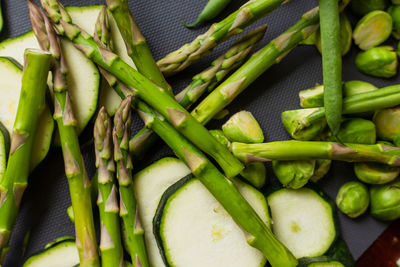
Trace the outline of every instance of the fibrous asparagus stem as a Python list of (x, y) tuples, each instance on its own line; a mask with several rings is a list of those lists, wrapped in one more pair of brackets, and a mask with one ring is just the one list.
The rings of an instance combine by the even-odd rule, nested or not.
[(154, 131), (169, 145), (176, 155), (184, 161), (188, 165), (192, 172), (205, 186), (222, 205), (232, 217), (241, 227), (245, 233), (248, 243), (262, 252), (266, 257), (272, 266), (276, 267), (283, 266), (297, 266), (297, 260), (284, 245), (280, 243), (263, 221), (259, 217), (230, 180), (226, 179), (210, 161), (200, 151), (181, 135), (166, 121), (157, 115), (157, 113), (144, 103), (139, 101), (136, 105), (139, 114), (144, 121), (146, 125)]
[(230, 152), (227, 148), (220, 144), (210, 135), (208, 131), (168, 94), (127, 64), (116, 55), (109, 50), (98, 45), (91, 36), (72, 24), (71, 19), (63, 7), (55, 0), (42, 0), (42, 4), (45, 8), (55, 24), (59, 33), (64, 35), (74, 43), (76, 47), (82, 51), (86, 56), (97, 64), (111, 73), (119, 80), (124, 83), (131, 92), (131, 94), (135, 94), (154, 108), (163, 116), (177, 129), (193, 143), (215, 159), (228, 177), (232, 177), (238, 174), (244, 167)]
[[(224, 79), (227, 74), (238, 67), (243, 63), (247, 56), (258, 44), (265, 32), (267, 26), (262, 26), (237, 41), (226, 53), (215, 60), (208, 69), (194, 76), (191, 83), (175, 97), (179, 104), (187, 109), (201, 97), (204, 93), (212, 91), (219, 82)], [(152, 146), (158, 139), (157, 135), (147, 128), (142, 128), (130, 141), (130, 152), (136, 157), (142, 156), (148, 148)]]
[(45, 94), (47, 86), (46, 83), (51, 61), (51, 55), (43, 51), (29, 49), (25, 51), (25, 60), (20, 97), (11, 139), (11, 147), (5, 175), (0, 179), (0, 256), (3, 257), (8, 249), (8, 243), (16, 216), (17, 216), (22, 196), (28, 184), (29, 166), (29, 162), (31, 157), (33, 144), (40, 114), (45, 107)]
[(99, 207), (101, 231), (100, 245), (102, 266), (107, 267), (123, 266), (123, 253), (120, 230), (118, 196), (117, 197), (118, 191), (114, 179), (115, 166), (113, 156), (112, 129), (111, 120), (104, 107), (102, 107), (99, 112), (94, 127), (94, 139), (96, 159), (96, 166), (98, 169), (98, 186), (99, 190), (97, 203)]
[(318, 29), (319, 25), (319, 12), (318, 8), (314, 8), (303, 15), (299, 21), (278, 37), (273, 40), (267, 45), (256, 53), (242, 66), (212, 92), (191, 112), (192, 116), (201, 123), (205, 124), (209, 121), (225, 107), (229, 104), (256, 79), (274, 64), (277, 63), (288, 53), (302, 41)]
[(172, 95), (173, 94), (172, 89), (167, 82), (164, 77), (152, 55), (147, 43), (129, 9), (128, 2), (127, 0), (107, 0), (107, 5), (113, 16), (117, 24), (126, 46), (128, 54), (132, 59), (139, 72), (149, 79)]
[(133, 166), (130, 154), (129, 153), (129, 141), (132, 117), (131, 112), (132, 96), (129, 96), (123, 100), (116, 113), (114, 119), (113, 139), (114, 145), (114, 159), (117, 165), (117, 175), (119, 183), (120, 197), (120, 215), (123, 221), (126, 237), (127, 248), (131, 256), (133, 264), (137, 267), (141, 266), (148, 267), (149, 265), (146, 249), (144, 241), (144, 231), (141, 224), (137, 205), (132, 186), (132, 172)]
[(60, 45), (60, 41), (57, 36), (50, 21), (42, 10), (32, 2), (28, 1), (32, 26), (35, 34), (42, 49), (50, 51), (53, 56), (54, 112), (53, 116), (57, 123), (60, 135), (61, 144), (64, 158), (65, 172), (68, 180), (75, 221), (76, 241), (80, 259), (80, 265), (85, 267), (90, 266), (100, 266), (97, 248), (97, 244), (92, 211), (91, 192), (90, 187), (91, 183), (88, 177), (80, 149), (79, 142), (76, 130), (76, 120), (74, 116), (66, 80), (66, 76), (68, 72)]
[[(354, 114), (392, 107), (400, 104), (400, 85), (393, 85), (381, 89), (350, 96), (343, 99), (343, 114)], [(322, 119), (325, 117), (325, 110), (323, 107), (315, 109), (312, 112), (301, 120), (299, 120), (298, 125), (295, 131), (298, 132), (308, 127), (313, 124), (313, 123)]]
[(288, 141), (281, 141), (258, 144), (248, 144), (233, 142), (231, 148), (234, 155), (244, 162), (282, 160), (287, 160), (328, 159), (353, 162), (377, 162), (386, 164), (392, 166), (400, 166), (400, 148), (380, 144), (370, 145), (345, 143), (344, 145), (333, 142), (309, 141), (299, 141), (292, 140)]
[(207, 32), (199, 36), (190, 43), (184, 45), (176, 51), (172, 52), (162, 59), (157, 62), (157, 63), (164, 75), (169, 76), (178, 73), (211, 52), (214, 47), (233, 36), (242, 32), (244, 28), (250, 25), (254, 22), (288, 1), (282, 0), (253, 0), (245, 4), (236, 11), (223, 20), (212, 25)]

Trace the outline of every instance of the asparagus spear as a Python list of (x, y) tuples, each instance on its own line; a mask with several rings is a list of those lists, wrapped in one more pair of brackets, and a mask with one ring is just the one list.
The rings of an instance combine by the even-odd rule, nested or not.
[[(292, 266), (296, 265), (296, 260), (286, 248), (274, 237), (270, 231), (247, 202), (240, 194), (232, 183), (224, 177), (208, 159), (195, 147), (177, 132), (176, 129), (161, 117), (151, 108), (143, 102), (135, 98), (135, 105), (148, 127), (153, 129), (174, 151), (174, 152), (192, 168), (193, 173), (197, 176), (216, 198), (247, 233), (251, 233), (247, 236), (253, 236), (257, 241), (249, 237), (249, 244), (257, 248), (262, 251), (274, 266)], [(125, 86), (115, 79), (108, 77), (110, 84), (119, 94), (123, 99), (131, 93)]]
[(319, 0), (320, 12), (321, 13), (320, 20), (320, 25), (322, 56), (324, 91), (324, 105), (326, 112), (325, 114), (327, 122), (332, 134), (336, 136), (340, 128), (342, 109), (342, 66), (341, 45), (340, 34), (339, 11), (339, 5), (337, 0)]
[(59, 33), (65, 36), (73, 42), (77, 48), (81, 50), (87, 57), (111, 73), (118, 79), (125, 84), (132, 94), (136, 95), (153, 107), (193, 143), (215, 159), (228, 177), (232, 177), (238, 174), (244, 167), (230, 152), (230, 151), (211, 136), (208, 131), (168, 94), (123, 61), (118, 56), (107, 49), (97, 44), (91, 36), (72, 23), (70, 17), (67, 12), (57, 0), (42, 0), (42, 4), (55, 24)]
[(198, 37), (190, 43), (184, 45), (157, 62), (157, 63), (164, 75), (169, 76), (178, 73), (201, 58), (210, 53), (215, 46), (233, 36), (242, 32), (244, 28), (250, 25), (254, 22), (288, 1), (282, 0), (253, 0), (245, 4), (236, 11), (223, 20), (218, 23), (213, 24), (208, 31)]
[(319, 25), (319, 8), (314, 8), (303, 15), (301, 19), (295, 24), (278, 37), (273, 40), (267, 45), (255, 54), (242, 66), (205, 98), (191, 113), (194, 118), (201, 123), (205, 125), (209, 121), (225, 107), (233, 101), (233, 99), (249, 86), (249, 85), (274, 64), (279, 62), (282, 58), (301, 42), (318, 29)]
[(172, 95), (173, 94), (172, 89), (167, 82), (164, 77), (152, 55), (147, 43), (129, 9), (128, 0), (106, 0), (107, 5), (113, 16), (117, 24), (126, 46), (128, 54), (132, 59), (139, 72), (149, 79)]
[(92, 209), (90, 182), (85, 167), (80, 149), (79, 142), (76, 130), (76, 121), (72, 108), (66, 80), (67, 70), (59, 40), (50, 21), (44, 12), (37, 6), (32, 1), (28, 1), (29, 8), (32, 26), (34, 32), (42, 49), (52, 52), (53, 58), (54, 110), (54, 117), (58, 126), (64, 159), (65, 171), (68, 180), (75, 222), (76, 236), (76, 242), (79, 253), (80, 261), (81, 266), (100, 266), (97, 250), (97, 244)]
[(147, 267), (149, 266), (146, 249), (144, 241), (144, 231), (141, 224), (136, 201), (133, 190), (132, 183), (132, 172), (133, 164), (128, 150), (129, 148), (129, 139), (131, 131), (131, 125), (132, 121), (131, 112), (132, 97), (128, 96), (121, 103), (114, 117), (113, 141), (114, 143), (114, 159), (117, 165), (117, 177), (119, 182), (120, 196), (120, 215), (123, 221), (126, 238), (127, 248), (131, 256), (133, 262), (136, 267), (142, 266)]
[(33, 143), (35, 136), (38, 123), (38, 119), (45, 106), (45, 94), (47, 86), (46, 83), (51, 61), (51, 54), (38, 50), (29, 49), (25, 51), (25, 63), (22, 81), (22, 85), (16, 118), (14, 123), (9, 157), (5, 174), (0, 180), (0, 256), (4, 256), (8, 249), (8, 243), (15, 219), (17, 215), (23, 193), (28, 183), (29, 167), (29, 163), (32, 152)]
[[(343, 99), (343, 114), (354, 114), (392, 107), (400, 104), (400, 85), (393, 85), (381, 89), (350, 96)], [(304, 131), (324, 119), (325, 115), (325, 110), (322, 106), (321, 108), (305, 109), (299, 110), (298, 114), (306, 114), (304, 116), (293, 118), (293, 128), (288, 130), (291, 135), (298, 135), (302, 131)], [(296, 113), (295, 109), (290, 111), (286, 111), (282, 113), (282, 117), (288, 115), (288, 118), (293, 116), (288, 113)]]
[(400, 166), (400, 148), (378, 144), (370, 145), (346, 143), (344, 145), (334, 142), (312, 141), (299, 141), (292, 140), (288, 141), (281, 141), (258, 144), (249, 144), (233, 142), (231, 148), (234, 155), (244, 162), (280, 160), (317, 159), (328, 159), (353, 162), (377, 162), (386, 164), (392, 166)]
[(114, 175), (115, 167), (113, 157), (112, 130), (111, 120), (104, 107), (102, 107), (99, 112), (94, 127), (94, 139), (96, 159), (96, 166), (98, 169), (98, 184), (99, 190), (97, 203), (99, 207), (101, 226), (101, 237), (100, 245), (102, 266), (105, 267), (123, 266), (123, 251), (121, 241), (119, 217), (118, 213), (119, 209), (117, 198), (118, 190), (114, 181)]
[[(186, 88), (176, 95), (176, 99), (181, 105), (187, 109), (201, 97), (204, 93), (212, 91), (219, 82), (231, 71), (240, 66), (247, 56), (258, 44), (265, 32), (267, 26), (261, 26), (237, 41), (225, 54), (221, 56), (211, 63), (211, 67), (194, 76), (191, 83)], [(158, 138), (149, 128), (142, 128), (130, 141), (130, 151), (136, 158), (144, 154), (144, 153)]]

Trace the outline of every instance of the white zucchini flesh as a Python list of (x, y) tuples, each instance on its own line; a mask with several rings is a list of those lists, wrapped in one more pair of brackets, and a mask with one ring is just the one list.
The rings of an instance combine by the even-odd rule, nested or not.
[[(191, 266), (192, 267), (202, 266), (213, 267), (234, 266), (259, 267), (265, 265), (266, 260), (262, 253), (247, 243), (244, 233), (227, 212), (198, 179), (192, 179), (171, 195), (166, 204), (163, 211), (160, 227), (160, 234), (163, 244), (164, 251), (167, 259), (170, 266), (181, 267)], [(239, 191), (254, 209), (263, 221), (269, 226), (269, 219), (268, 208), (264, 196), (259, 192), (250, 186), (241, 182), (237, 181), (235, 183)]]
[(146, 248), (149, 256), (150, 265), (154, 267), (164, 267), (165, 265), (159, 251), (155, 237), (153, 233), (153, 219), (157, 209), (158, 205), (163, 194), (170, 186), (191, 173), (188, 167), (181, 161), (175, 158), (164, 158), (149, 166), (134, 176), (133, 186), (138, 204), (141, 220), (145, 233)]
[[(23, 71), (11, 59), (0, 57), (0, 104), (0, 121), (8, 131), (10, 136), (11, 136), (18, 107), (19, 100), (22, 83), (22, 77)], [(41, 115), (34, 143), (30, 165), (32, 169), (45, 158), (50, 148), (54, 127), (54, 122), (51, 114), (47, 106), (43, 111)]]
[[(92, 35), (94, 32), (95, 20), (91, 23), (87, 22), (87, 17), (97, 20), (98, 15), (104, 5), (92, 5), (94, 6), (74, 7), (67, 7), (68, 12), (71, 14), (71, 17), (76, 24), (81, 25), (81, 28), (87, 32)], [(101, 86), (99, 104), (100, 106), (104, 106), (110, 115), (114, 115), (118, 107), (122, 100), (118, 94), (104, 81)], [(123, 60), (131, 66), (136, 68), (132, 60), (127, 53), (126, 47), (122, 37), (120, 33), (116, 23), (111, 14), (109, 12), (109, 20), (113, 42), (115, 51), (121, 58)]]
[(75, 266), (79, 264), (79, 255), (74, 241), (65, 241), (57, 244), (37, 254), (32, 256), (24, 263), (23, 267), (71, 267)]
[(296, 258), (321, 256), (327, 251), (334, 241), (337, 235), (335, 225), (335, 221), (333, 214), (332, 206), (315, 191), (308, 188), (297, 189), (299, 190), (285, 189), (281, 189), (271, 194), (267, 198), (271, 213), (272, 219), (272, 228), (274, 233), (281, 242), (293, 253)]

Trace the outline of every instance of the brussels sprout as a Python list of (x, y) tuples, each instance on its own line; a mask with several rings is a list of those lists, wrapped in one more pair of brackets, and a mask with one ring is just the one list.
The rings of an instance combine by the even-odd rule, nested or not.
[[(389, 6), (388, 13), (391, 15), (393, 24), (392, 25), (392, 34), (396, 39), (400, 39), (400, 6), (395, 5), (390, 7)], [(400, 5), (400, 0), (399, 3)]]
[(347, 97), (359, 94), (376, 90), (378, 90), (378, 88), (371, 84), (367, 82), (355, 80), (351, 80), (353, 81), (348, 81), (344, 83), (343, 88), (343, 93), (344, 97)]
[(303, 90), (299, 92), (300, 104), (301, 108), (308, 108), (323, 107), (324, 105), (324, 86), (322, 85), (317, 84), (316, 86), (308, 89)]
[(387, 12), (383, 11), (373, 11), (364, 16), (357, 24), (354, 30), (353, 37), (356, 44), (363, 50), (367, 50), (378, 45), (379, 45), (389, 38), (392, 31), (392, 17)]
[(266, 168), (263, 162), (254, 162), (249, 164), (245, 167), (245, 168), (240, 174), (243, 178), (250, 182), (254, 187), (260, 188), (264, 186), (266, 182)]
[(354, 164), (354, 170), (357, 178), (363, 182), (370, 184), (384, 184), (390, 182), (396, 178), (400, 173), (400, 168), (390, 166), (383, 164), (371, 162), (358, 162)]
[(394, 220), (400, 217), (400, 179), (398, 178), (390, 183), (382, 185), (374, 185), (370, 188), (371, 208), (371, 215), (375, 218), (386, 221), (390, 220)]
[(373, 120), (376, 126), (377, 134), (379, 138), (385, 140), (389, 141), (393, 141), (396, 146), (400, 146), (400, 106), (391, 108), (379, 110), (377, 110), (374, 115)]
[(370, 144), (375, 144), (376, 140), (376, 131), (375, 126), (373, 122), (369, 120), (358, 118), (352, 119), (347, 119), (342, 122), (337, 138), (333, 137), (332, 138), (333, 141), (339, 141), (345, 143)]
[(311, 140), (315, 139), (318, 135), (322, 133), (326, 126), (326, 119), (321, 119), (316, 121), (310, 124), (307, 123), (307, 117), (320, 110), (320, 108), (312, 108), (308, 109), (303, 109), (284, 111), (281, 116), (282, 122), (286, 130), (291, 136), (293, 138), (297, 140)]
[(325, 176), (328, 172), (330, 168), (331, 164), (332, 161), (327, 159), (317, 159), (315, 165), (314, 173), (309, 180), (315, 183), (317, 182)]
[(353, 0), (350, 2), (350, 6), (353, 12), (361, 16), (375, 10), (384, 10), (386, 9), (388, 4), (386, 0)]
[(351, 218), (356, 218), (363, 214), (367, 209), (369, 205), (369, 200), (370, 202), (368, 188), (364, 184), (354, 181), (344, 183), (341, 187), (336, 198), (336, 203), (339, 209), (345, 214)]
[(217, 139), (217, 141), (223, 145), (228, 147), (229, 148), (231, 143), (230, 142), (226, 136), (224, 134), (222, 130), (209, 130), (210, 134)]
[[(342, 56), (348, 53), (351, 47), (352, 41), (352, 35), (353, 33), (350, 21), (344, 13), (340, 13), (340, 28), (341, 48), (341, 52)], [(319, 52), (321, 53), (322, 49), (321, 44), (320, 32), (319, 31), (316, 33), (316, 37), (315, 44)]]
[(232, 116), (222, 127), (223, 132), (228, 139), (233, 142), (254, 143), (262, 143), (264, 140), (264, 136), (261, 127), (251, 113), (247, 111), (240, 111)]
[(389, 78), (395, 75), (397, 72), (398, 61), (396, 53), (392, 46), (382, 46), (378, 47), (371, 48), (366, 51), (360, 52), (356, 57), (355, 63), (358, 69), (362, 72), (369, 75), (379, 77)]
[(287, 187), (293, 189), (298, 189), (304, 186), (310, 179), (314, 173), (315, 165), (315, 160), (307, 160), (285, 161), (278, 161), (274, 160), (272, 164), (274, 172), (278, 179), (284, 187)]

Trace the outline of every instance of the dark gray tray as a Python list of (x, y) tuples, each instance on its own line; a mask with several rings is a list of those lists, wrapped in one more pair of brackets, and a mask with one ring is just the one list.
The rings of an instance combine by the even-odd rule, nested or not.
[[(20, 266), (28, 256), (43, 248), (46, 243), (61, 236), (74, 234), (74, 227), (68, 218), (66, 210), (70, 203), (66, 178), (64, 174), (62, 155), (60, 149), (54, 148), (43, 163), (31, 174), (29, 186), (24, 196), (11, 241), (11, 248), (4, 266), (9, 267)], [(289, 139), (280, 121), (280, 115), (283, 110), (299, 108), (298, 91), (322, 82), (321, 56), (314, 47), (303, 46), (295, 49), (280, 63), (266, 72), (236, 100), (228, 107), (231, 114), (243, 109), (251, 111), (260, 123), (265, 133), (266, 141), (282, 140)], [(188, 30), (181, 24), (181, 18), (193, 21), (207, 1), (173, 0), (138, 0), (129, 2), (134, 16), (147, 39), (156, 59), (159, 59), (169, 52), (192, 40), (207, 29), (209, 24), (195, 30)], [(339, 213), (340, 222), (343, 235), (355, 257), (359, 257), (362, 253), (384, 229), (387, 225), (373, 219), (367, 214), (356, 220), (351, 220)], [(303, 13), (318, 4), (316, 0), (292, 0), (252, 26), (268, 24), (270, 28), (259, 46), (262, 47), (298, 20)], [(5, 27), (0, 36), (0, 40), (19, 35), (31, 29), (25, 0), (2, 0), (3, 12), (5, 16)], [(335, 198), (338, 188), (346, 181), (355, 179), (351, 164), (335, 162), (331, 170), (321, 183), (322, 187), (331, 197)], [(354, 66), (354, 59), (359, 49), (353, 45), (352, 50), (343, 58), (343, 81), (358, 79), (368, 81), (379, 87), (398, 83), (400, 79), (375, 79), (359, 73)], [(216, 48), (213, 54), (183, 72), (169, 79), (176, 93), (185, 86), (193, 75), (207, 67), (211, 60), (224, 51), (233, 40)], [(135, 171), (162, 157), (174, 154), (160, 142), (142, 162), (135, 163)], [(94, 153), (91, 145), (85, 145), (90, 138), (92, 130), (90, 124), (81, 140), (89, 174), (94, 173)], [(102, 0), (64, 0), (64, 5), (83, 5), (104, 4)], [(246, 1), (234, 1), (217, 20), (223, 18)], [(27, 231), (32, 231), (24, 256), (22, 256), (22, 243)], [(142, 127), (142, 123), (136, 117), (134, 125), (135, 131)], [(209, 128), (217, 128), (221, 122), (210, 122)], [(268, 174), (272, 179), (273, 173), (269, 165)], [(395, 45), (394, 40), (390, 40), (391, 44)]]

